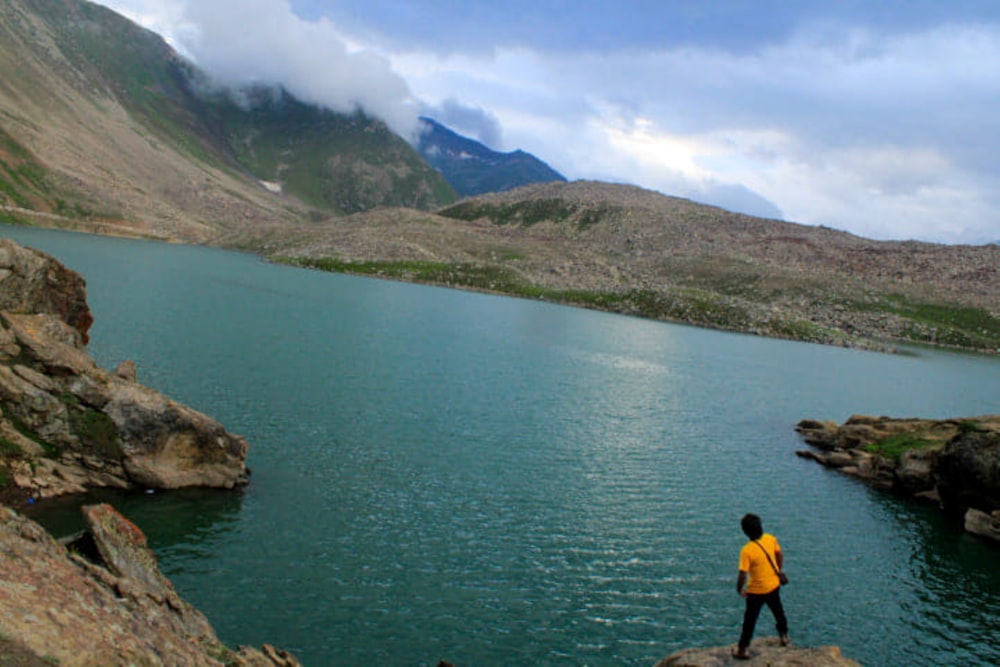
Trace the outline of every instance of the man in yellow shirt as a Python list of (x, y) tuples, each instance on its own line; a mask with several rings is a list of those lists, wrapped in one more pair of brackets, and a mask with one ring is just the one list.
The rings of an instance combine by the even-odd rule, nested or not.
[(746, 514), (741, 521), (742, 530), (750, 540), (741, 550), (737, 583), (737, 591), (746, 601), (746, 605), (741, 636), (733, 657), (739, 659), (750, 659), (748, 651), (761, 608), (766, 604), (774, 616), (781, 644), (786, 647), (790, 642), (787, 623), (780, 596), (781, 580), (779, 576), (783, 566), (783, 554), (776, 538), (763, 532), (761, 520), (756, 514)]

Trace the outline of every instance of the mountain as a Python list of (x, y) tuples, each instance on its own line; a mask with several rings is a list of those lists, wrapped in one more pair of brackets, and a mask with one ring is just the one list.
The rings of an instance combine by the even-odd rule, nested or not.
[(359, 113), (344, 115), (306, 104), (279, 90), (226, 91), (212, 84), (206, 75), (173, 51), (161, 38), (104, 7), (79, 0), (6, 0), (0, 6), (0, 214), (5, 219), (50, 220), (72, 227), (205, 242), (230, 229), (284, 221), (315, 220), (380, 206), (435, 207), (456, 199), (453, 189), (401, 138), (380, 121)]
[(472, 196), (492, 192), (499, 192), (534, 183), (558, 181), (566, 181), (565, 177), (531, 154), (518, 150), (507, 153), (496, 152), (477, 141), (460, 135), (431, 118), (422, 117), (423, 129), (420, 133), (417, 148), (426, 161), (443, 175), (460, 196)]

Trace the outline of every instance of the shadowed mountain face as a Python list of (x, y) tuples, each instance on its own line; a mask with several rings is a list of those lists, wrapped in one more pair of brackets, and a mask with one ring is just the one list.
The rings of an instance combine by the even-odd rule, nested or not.
[(507, 153), (496, 152), (479, 142), (456, 133), (431, 118), (422, 117), (423, 129), (419, 138), (418, 149), (425, 159), (446, 178), (460, 196), (472, 196), (485, 193), (505, 191), (527, 184), (557, 181), (566, 181), (565, 177), (531, 154), (519, 150)]
[(0, 215), (11, 217), (14, 209), (54, 215), (70, 225), (87, 229), (107, 225), (123, 227), (136, 234), (196, 241), (210, 240), (223, 231), (259, 223), (315, 219), (382, 206), (437, 207), (456, 198), (452, 188), (402, 139), (381, 122), (362, 113), (339, 114), (302, 103), (279, 89), (224, 91), (154, 34), (103, 7), (78, 0), (11, 0), (0, 5), (0, 185)]

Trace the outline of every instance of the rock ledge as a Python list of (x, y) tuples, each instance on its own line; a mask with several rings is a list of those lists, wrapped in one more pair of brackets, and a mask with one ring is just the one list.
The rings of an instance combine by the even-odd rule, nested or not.
[(829, 646), (809, 648), (801, 647), (781, 647), (778, 637), (766, 637), (754, 641), (749, 650), (751, 660), (736, 660), (731, 656), (735, 646), (686, 649), (673, 654), (658, 662), (656, 667), (722, 667), (730, 665), (747, 665), (751, 667), (861, 667), (860, 663), (844, 657), (837, 646)]

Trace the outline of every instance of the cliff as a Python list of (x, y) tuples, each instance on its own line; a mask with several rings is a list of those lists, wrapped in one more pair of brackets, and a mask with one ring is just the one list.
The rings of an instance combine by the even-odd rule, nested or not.
[(988, 415), (973, 418), (938, 420), (861, 416), (853, 416), (842, 425), (806, 419), (795, 427), (806, 442), (817, 449), (796, 452), (800, 455), (891, 492), (932, 501), (948, 513), (963, 517), (965, 530), (1000, 542), (1000, 416)]
[(221, 642), (204, 616), (179, 596), (170, 581), (163, 576), (141, 530), (107, 504), (82, 508), (89, 530), (64, 547), (38, 525), (6, 507), (0, 505), (0, 570), (4, 584), (0, 589), (0, 664), (57, 664), (65, 667), (115, 665), (188, 665), (195, 667), (296, 667), (300, 664), (293, 656), (266, 645), (259, 650), (243, 647), (234, 652)]
[(90, 487), (145, 488), (176, 488), (186, 486), (232, 487), (246, 483), (249, 474), (245, 462), (248, 444), (243, 437), (228, 433), (219, 422), (136, 382), (134, 363), (125, 362), (113, 373), (100, 368), (86, 351), (87, 331), (92, 322), (84, 279), (49, 256), (0, 238), (0, 487), (8, 499), (51, 496), (82, 491)]

